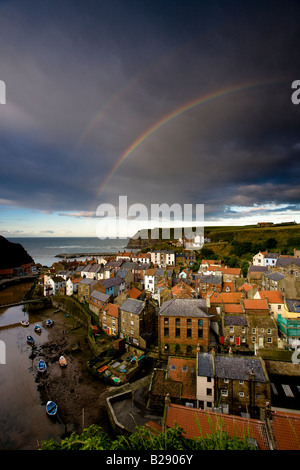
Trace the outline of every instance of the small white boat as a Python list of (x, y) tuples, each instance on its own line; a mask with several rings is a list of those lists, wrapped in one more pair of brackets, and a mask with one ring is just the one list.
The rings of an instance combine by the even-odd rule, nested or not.
[(49, 318), (46, 322), (46, 326), (49, 327), (53, 326), (53, 321), (50, 319)]
[(29, 321), (22, 320), (21, 322), (20, 320), (21, 325), (25, 327), (25, 326), (29, 326)]
[(61, 367), (66, 367), (67, 365), (67, 361), (65, 357), (63, 356), (62, 355), (59, 359), (59, 363)]
[(36, 333), (41, 333), (41, 331), (42, 331), (40, 326), (39, 325), (35, 325), (34, 330)]

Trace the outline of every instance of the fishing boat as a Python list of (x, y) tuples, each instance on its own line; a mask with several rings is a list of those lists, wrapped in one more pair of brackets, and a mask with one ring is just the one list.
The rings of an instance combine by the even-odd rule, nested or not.
[(40, 326), (39, 325), (35, 325), (34, 330), (36, 333), (41, 333), (41, 331), (42, 331)]
[(49, 416), (55, 416), (57, 412), (58, 407), (56, 403), (52, 401), (48, 401), (46, 405), (46, 411)]
[(67, 365), (67, 361), (65, 357), (63, 356), (62, 355), (59, 359), (59, 363), (61, 367), (66, 367)]
[(34, 344), (34, 340), (35, 341), (33, 337), (30, 335), (28, 335), (27, 338), (27, 342), (30, 344)]
[(20, 320), (21, 325), (24, 326), (29, 326), (29, 321), (22, 320), (21, 322)]
[(49, 318), (46, 322), (46, 326), (49, 327), (51, 327), (53, 325), (53, 321), (50, 319)]
[(46, 371), (47, 367), (46, 363), (42, 360), (40, 360), (38, 364), (38, 368), (39, 372), (45, 373), (44, 372)]

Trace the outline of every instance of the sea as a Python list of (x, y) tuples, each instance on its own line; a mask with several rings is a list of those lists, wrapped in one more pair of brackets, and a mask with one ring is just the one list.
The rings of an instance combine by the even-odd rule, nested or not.
[[(128, 243), (129, 239), (108, 239), (102, 240), (98, 238), (88, 237), (31, 237), (33, 238), (26, 237), (22, 238), (8, 238), (9, 241), (21, 244), (26, 251), (33, 259), (36, 264), (40, 263), (43, 266), (51, 267), (53, 263), (61, 260), (62, 259), (55, 256), (61, 254), (104, 253), (115, 253), (125, 250)], [(69, 259), (85, 260), (87, 257), (74, 256), (76, 257)]]

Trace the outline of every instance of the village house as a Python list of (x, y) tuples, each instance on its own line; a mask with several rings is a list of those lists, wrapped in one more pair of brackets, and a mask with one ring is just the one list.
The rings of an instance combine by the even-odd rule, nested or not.
[(220, 270), (221, 270), (223, 282), (235, 281), (235, 280), (241, 276), (241, 269), (239, 268), (230, 268), (226, 266), (221, 266)]
[(80, 277), (72, 277), (72, 276), (68, 278), (65, 284), (66, 286), (66, 295), (71, 296), (78, 293), (78, 284), (81, 279)]
[(284, 310), (282, 313), (277, 315), (277, 323), (280, 333), (283, 338), (286, 345), (290, 348), (294, 349), (299, 348), (300, 344), (300, 299), (285, 299)]
[(274, 315), (275, 320), (277, 319), (277, 315), (283, 312), (284, 308), (284, 300), (283, 295), (280, 291), (270, 290), (262, 290), (258, 292), (254, 295), (254, 299), (264, 299), (266, 300), (269, 307), (269, 312)]
[(115, 257), (116, 261), (127, 261), (131, 260), (132, 254), (130, 251), (123, 251), (125, 252), (121, 252), (117, 253)]
[(252, 264), (255, 266), (264, 266), (264, 260), (265, 252), (260, 252), (253, 256), (252, 260)]
[(154, 336), (155, 318), (155, 308), (148, 302), (135, 299), (127, 298), (120, 307), (120, 321), (119, 326), (120, 338), (125, 338), (127, 343), (137, 346), (141, 348), (146, 348), (151, 342)]
[(181, 281), (171, 288), (171, 296), (174, 298), (195, 298), (197, 297), (197, 293), (195, 289), (191, 286), (185, 282)]
[(164, 302), (161, 306), (158, 315), (158, 339), (160, 356), (164, 358), (173, 355), (195, 356), (198, 343), (201, 350), (206, 351), (209, 349), (210, 341), (210, 322), (213, 316), (208, 313), (206, 300), (202, 299), (175, 299)]
[(217, 407), (224, 413), (238, 415), (250, 415), (251, 419), (260, 417), (260, 408), (266, 407), (266, 402), (270, 402), (271, 394), (270, 382), (263, 361), (260, 357), (248, 356), (220, 355), (213, 352), (209, 354), (197, 353), (197, 393), (198, 407), (206, 409)]
[(268, 272), (264, 273), (263, 272), (261, 285), (262, 289), (267, 290), (275, 290), (283, 292), (284, 290), (284, 283), (285, 275), (279, 272), (275, 271), (266, 271)]
[(261, 299), (243, 299), (244, 308), (247, 315), (257, 315), (255, 316), (262, 315), (269, 315), (269, 307), (267, 302), (265, 298)]
[(279, 258), (281, 254), (279, 253), (272, 253), (266, 252), (264, 255), (264, 266), (271, 268), (275, 267)]
[(78, 286), (78, 300), (81, 302), (89, 302), (89, 299), (90, 295), (98, 281), (93, 279), (90, 279), (84, 278), (79, 281)]
[(247, 277), (247, 281), (251, 284), (255, 284), (259, 287), (261, 286), (262, 280), (262, 275), (267, 272), (269, 268), (265, 266), (250, 265), (248, 270)]
[(125, 285), (125, 289), (128, 289), (130, 286), (134, 281), (134, 275), (131, 270), (127, 269), (123, 269), (121, 268), (116, 272), (116, 276), (124, 280)]
[(151, 259), (151, 263), (155, 266), (161, 267), (170, 266), (175, 266), (175, 254), (173, 250), (155, 250), (151, 252), (150, 253)]
[(220, 341), (226, 347), (230, 347), (234, 350), (239, 348), (239, 350), (244, 348), (248, 349), (248, 343), (247, 341), (248, 337), (247, 333), (248, 329), (247, 319), (245, 315), (241, 314), (224, 314), (222, 318), (222, 326), (223, 336), (221, 336)]
[(65, 279), (59, 276), (55, 275), (45, 275), (44, 278), (44, 296), (49, 296), (58, 294), (61, 295), (65, 295), (65, 286), (66, 282)]
[(197, 291), (200, 296), (204, 293), (211, 291), (216, 292), (221, 292), (222, 290), (222, 278), (221, 276), (213, 275), (205, 275), (197, 274), (194, 276), (195, 282), (195, 287)]
[(249, 349), (255, 351), (259, 348), (268, 349), (274, 349), (278, 348), (278, 330), (277, 325), (274, 319), (270, 316), (266, 315), (264, 316), (248, 315), (247, 319), (248, 323), (248, 337), (247, 342), (249, 346)]
[(194, 408), (196, 405), (196, 362), (195, 358), (177, 357), (170, 356), (168, 359), (167, 369), (154, 369), (152, 375), (149, 390), (148, 407), (152, 409), (158, 409), (163, 410), (165, 403), (165, 397), (168, 395), (173, 404), (175, 403)]
[(97, 288), (97, 290), (115, 298), (116, 297), (125, 290), (125, 281), (117, 276), (107, 279), (105, 279), (98, 281)]
[(156, 268), (150, 268), (145, 271), (144, 278), (144, 289), (149, 292), (154, 293), (156, 289), (156, 279), (155, 275), (156, 271)]
[(119, 334), (119, 306), (115, 304), (111, 303), (109, 303), (103, 308), (102, 313), (102, 328), (104, 332), (110, 336), (118, 336)]
[(101, 316), (101, 312), (104, 306), (107, 305), (111, 298), (111, 296), (99, 291), (95, 289), (90, 293), (89, 298), (89, 309), (93, 312), (100, 318)]
[(131, 258), (133, 262), (140, 264), (151, 264), (151, 254), (149, 253), (134, 253), (133, 255), (132, 253), (132, 258)]
[(134, 269), (134, 282), (139, 282), (143, 285), (144, 281), (145, 272), (150, 268), (151, 264), (141, 263), (136, 263), (136, 265)]
[(255, 284), (243, 283), (237, 290), (238, 292), (242, 292), (244, 294), (245, 298), (253, 298), (258, 290), (256, 285)]

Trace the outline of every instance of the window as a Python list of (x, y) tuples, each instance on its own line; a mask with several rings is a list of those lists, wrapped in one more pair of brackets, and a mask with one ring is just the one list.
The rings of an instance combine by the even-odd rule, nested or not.
[(255, 334), (256, 332), (256, 328), (252, 328), (252, 334)]
[(130, 322), (133, 327), (134, 325), (134, 321), (132, 321)]
[(202, 319), (198, 319), (198, 326), (203, 326), (203, 320)]
[(231, 335), (230, 338), (230, 342), (234, 342), (234, 336)]
[(227, 378), (225, 378), (223, 379), (224, 383), (229, 383), (229, 379)]
[(267, 333), (270, 334), (271, 334), (271, 329), (269, 329), (271, 328), (267, 329)]
[(182, 372), (187, 372), (188, 371), (188, 367), (186, 366), (182, 366)]
[(267, 343), (270, 343), (268, 344), (272, 343), (272, 337), (268, 337), (267, 339)]
[(164, 335), (165, 337), (169, 337), (169, 329), (170, 328), (166, 327), (164, 329)]
[(180, 327), (180, 318), (176, 318), (175, 323), (176, 327)]
[(228, 390), (224, 389), (222, 390), (221, 391), (221, 396), (228, 396)]
[(242, 392), (239, 392), (239, 396), (242, 397), (244, 397), (244, 392), (240, 391)]
[(199, 339), (203, 338), (203, 330), (202, 329), (198, 329), (198, 337)]
[(164, 318), (164, 324), (167, 325), (169, 324), (169, 318)]
[(180, 328), (176, 328), (175, 331), (175, 336), (176, 338), (180, 338)]
[(234, 327), (232, 326), (230, 326), (230, 332), (233, 333), (234, 331)]
[(192, 331), (189, 327), (187, 330), (187, 338), (192, 338)]
[(242, 333), (245, 333), (246, 332), (246, 328), (244, 327), (242, 327)]
[(207, 388), (206, 391), (206, 395), (208, 396), (212, 396), (212, 389), (211, 388)]
[(191, 319), (187, 319), (187, 327), (191, 327), (192, 323), (192, 320)]
[(242, 385), (244, 384), (244, 380), (239, 380), (239, 384)]
[(254, 337), (252, 337), (252, 343), (255, 343), (256, 342), (256, 338)]

